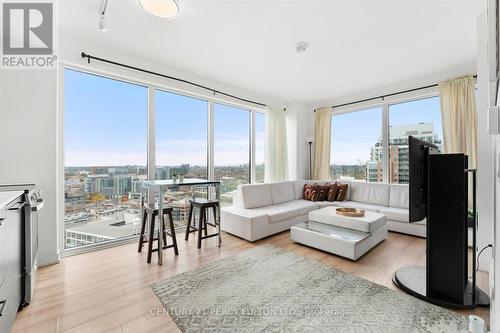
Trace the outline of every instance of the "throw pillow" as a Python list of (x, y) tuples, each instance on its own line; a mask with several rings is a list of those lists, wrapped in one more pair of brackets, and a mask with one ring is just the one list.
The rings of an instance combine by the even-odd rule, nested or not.
[[(319, 185), (315, 183), (316, 184), (305, 184), (304, 187), (303, 194), (303, 198), (306, 200), (313, 201), (313, 191), (314, 192), (317, 192), (319, 188)], [(314, 193), (316, 195), (318, 194)]]
[(328, 193), (327, 197), (327, 201), (332, 202), (337, 198), (338, 194), (339, 188), (337, 185), (337, 183), (333, 183), (335, 184), (330, 184)]
[(313, 190), (311, 194), (311, 198), (310, 200), (314, 202), (319, 201), (319, 197), (320, 191), (318, 190)]
[(346, 198), (348, 188), (348, 184), (339, 183), (337, 182), (338, 193), (337, 196), (336, 201), (344, 201)]
[(329, 184), (328, 184), (324, 186), (319, 186), (318, 195), (317, 201), (326, 201), (328, 198), (328, 194), (331, 188)]

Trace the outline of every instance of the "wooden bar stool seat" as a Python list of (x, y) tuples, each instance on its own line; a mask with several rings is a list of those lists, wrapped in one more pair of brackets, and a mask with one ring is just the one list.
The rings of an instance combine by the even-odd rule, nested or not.
[[(159, 212), (158, 205), (151, 206), (149, 205), (144, 205), (144, 209), (141, 226), (141, 231), (139, 239), (138, 252), (142, 252), (143, 243), (148, 243), (148, 250), (147, 263), (151, 263), (152, 252), (160, 252), (159, 245), (160, 230), (156, 233), (159, 235), (155, 238), (156, 222)], [(162, 235), (164, 244), (163, 249), (174, 248), (175, 255), (178, 255), (178, 250), (175, 231), (175, 228), (172, 215), (173, 207), (163, 207), (163, 224), (164, 234)], [(167, 236), (170, 236), (173, 244), (167, 245)], [(169, 229), (165, 227), (165, 222), (168, 216)], [(146, 236), (146, 226), (149, 222), (149, 230)], [(155, 240), (158, 244), (156, 248), (152, 248)]]
[[(217, 209), (219, 205), (218, 201), (204, 199), (203, 198), (190, 199), (190, 207), (189, 211), (188, 220), (185, 233), (185, 240), (187, 241), (190, 233), (194, 232), (198, 232), (198, 241), (197, 246), (200, 250), (202, 240), (213, 237), (219, 237), (220, 241), (220, 233), (218, 232), (208, 235), (207, 225), (209, 225), (217, 228), (218, 224), (220, 223), (217, 217)], [(199, 210), (198, 226), (196, 226), (196, 218), (193, 213), (195, 208), (198, 208)], [(214, 220), (213, 218), (213, 223), (208, 221), (208, 210), (212, 209)], [(204, 236), (201, 235), (203, 230)]]

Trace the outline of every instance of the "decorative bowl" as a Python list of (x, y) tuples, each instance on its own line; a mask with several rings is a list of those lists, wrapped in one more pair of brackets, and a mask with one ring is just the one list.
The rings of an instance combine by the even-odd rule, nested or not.
[(361, 217), (365, 216), (365, 210), (354, 208), (337, 208), (336, 211), (337, 214), (350, 217)]

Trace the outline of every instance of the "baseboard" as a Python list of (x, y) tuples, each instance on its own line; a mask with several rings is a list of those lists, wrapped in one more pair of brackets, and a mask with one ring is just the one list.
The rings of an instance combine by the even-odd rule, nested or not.
[(56, 253), (48, 255), (43, 256), (39, 255), (38, 258), (38, 267), (48, 266), (51, 265), (60, 263), (60, 254), (59, 249)]

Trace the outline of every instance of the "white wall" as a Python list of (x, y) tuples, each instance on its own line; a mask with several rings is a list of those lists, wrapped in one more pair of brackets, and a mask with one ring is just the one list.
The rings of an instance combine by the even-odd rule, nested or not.
[(35, 183), (43, 191), (45, 203), (44, 208), (40, 213), (39, 240), (39, 264), (47, 264), (59, 261), (56, 215), (56, 115), (57, 101), (56, 97), (57, 77), (56, 70), (1, 70), (0, 95), (0, 154), (1, 158), (0, 169), (0, 183), (8, 184), (19, 183)]
[[(292, 102), (287, 104), (287, 109), (285, 115), (287, 130), (288, 158), (289, 160), (289, 177), (291, 180), (300, 179), (309, 179), (309, 146), (306, 142), (306, 137), (313, 136), (314, 130), (314, 113), (312, 108), (308, 104), (297, 102)], [(312, 149), (314, 153), (314, 145)]]
[[(477, 59), (478, 89), (477, 99), (478, 127), (478, 157), (477, 166), (478, 170), (477, 177), (477, 186), (478, 219), (477, 244), (479, 250), (485, 246), (493, 242), (494, 196), (494, 183), (491, 181), (494, 177), (493, 142), (493, 137), (488, 134), (487, 127), (488, 108), (490, 104), (489, 83), (489, 68), (487, 56), (487, 26), (486, 11), (478, 17), (478, 55)], [(488, 271), (490, 266), (492, 250), (486, 249), (481, 256), (479, 264), (481, 270)]]

